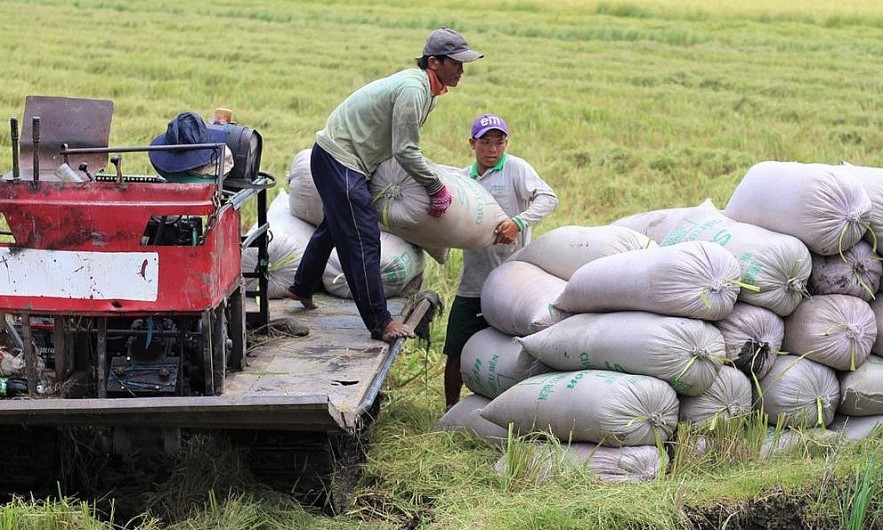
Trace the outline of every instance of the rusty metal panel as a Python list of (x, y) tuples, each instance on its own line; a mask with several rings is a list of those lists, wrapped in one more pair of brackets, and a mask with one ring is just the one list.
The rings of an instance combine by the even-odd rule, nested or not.
[[(91, 147), (108, 147), (113, 111), (113, 101), (107, 100), (32, 95), (26, 97), (20, 142), (21, 179), (32, 180), (34, 144), (33, 137), (33, 117), (40, 117), (39, 162), (41, 180), (53, 179), (55, 171), (63, 162), (60, 152), (62, 144), (67, 144), (70, 148)], [(82, 162), (87, 164), (91, 174), (107, 167), (108, 157), (106, 153), (71, 155), (69, 165), (76, 170)]]

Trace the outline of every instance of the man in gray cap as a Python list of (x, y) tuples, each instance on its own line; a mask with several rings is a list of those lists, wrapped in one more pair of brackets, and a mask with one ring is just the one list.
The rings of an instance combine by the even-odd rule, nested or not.
[(484, 55), (469, 48), (464, 38), (453, 29), (440, 28), (429, 34), (417, 66), (371, 82), (348, 96), (330, 115), (324, 129), (317, 133), (311, 156), (311, 169), (315, 185), (323, 203), (324, 217), (307, 246), (287, 295), (309, 309), (316, 308), (313, 296), (321, 286), (322, 276), (331, 251), (337, 249), (343, 271), (362, 319), (373, 338), (392, 343), (399, 338), (414, 336), (413, 330), (392, 318), (388, 309), (380, 272), (380, 238), (379, 223), (368, 187), (368, 180), (381, 162), (394, 157), (405, 171), (417, 182), (423, 185), (430, 199), (429, 216), (442, 217), (452, 201), (452, 196), (431, 168), (419, 147), (419, 130), (436, 104), (436, 98), (458, 84), (463, 73), (463, 63), (477, 60)]

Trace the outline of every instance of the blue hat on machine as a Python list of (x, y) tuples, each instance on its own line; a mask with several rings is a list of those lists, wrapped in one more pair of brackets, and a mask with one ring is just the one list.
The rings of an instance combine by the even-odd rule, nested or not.
[[(223, 127), (207, 125), (199, 114), (190, 111), (181, 113), (168, 123), (167, 132), (155, 137), (150, 146), (193, 144), (207, 144), (226, 143), (227, 133)], [(210, 148), (181, 151), (149, 151), (150, 162), (160, 174), (167, 173), (171, 174), (184, 173), (206, 165), (217, 160), (218, 150)]]

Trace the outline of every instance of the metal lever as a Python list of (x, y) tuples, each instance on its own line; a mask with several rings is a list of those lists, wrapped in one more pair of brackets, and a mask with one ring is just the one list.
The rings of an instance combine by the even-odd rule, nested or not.
[(19, 151), (19, 139), (18, 120), (15, 116), (10, 119), (11, 133), (12, 155), (12, 177), (14, 181), (20, 180)]
[(40, 124), (41, 120), (39, 116), (34, 116), (32, 121), (33, 141), (34, 150), (33, 153), (33, 180), (35, 183), (39, 181), (39, 171), (40, 137)]
[(116, 170), (116, 176), (118, 185), (123, 185), (123, 174), (121, 168), (121, 156), (117, 155), (110, 159), (111, 163), (115, 166)]
[(78, 167), (79, 170), (83, 172), (87, 177), (89, 181), (90, 181), (94, 180), (92, 176), (89, 172), (87, 163), (83, 162)]

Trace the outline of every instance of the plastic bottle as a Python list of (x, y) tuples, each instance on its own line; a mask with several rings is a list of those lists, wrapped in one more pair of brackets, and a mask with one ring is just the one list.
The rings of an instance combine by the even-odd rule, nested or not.
[(0, 378), (0, 398), (13, 397), (28, 393), (28, 389), (27, 380), (23, 378)]

